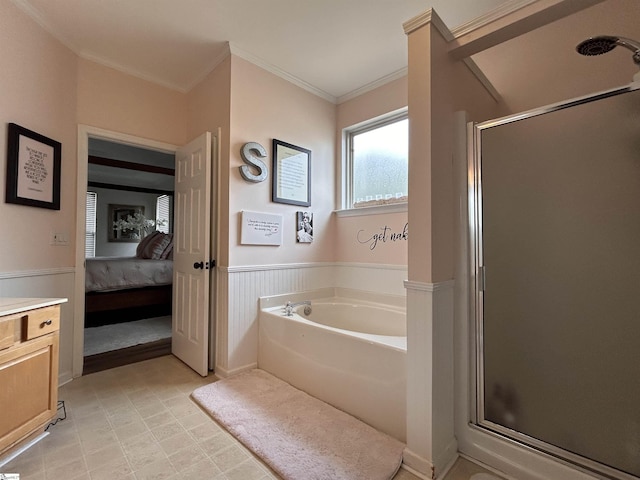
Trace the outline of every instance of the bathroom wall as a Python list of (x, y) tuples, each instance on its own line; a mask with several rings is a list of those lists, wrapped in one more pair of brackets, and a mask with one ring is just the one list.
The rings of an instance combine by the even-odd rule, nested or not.
[[(406, 269), (407, 261), (408, 229), (407, 211), (398, 213), (364, 214), (356, 216), (344, 216), (336, 218), (335, 257), (338, 262), (393, 265)], [(407, 107), (407, 76), (395, 80), (342, 103), (337, 106), (336, 137), (336, 164), (337, 182), (340, 182), (343, 153), (342, 137), (344, 129), (360, 123)], [(340, 205), (339, 187), (336, 196), (336, 205)]]
[[(218, 268), (217, 363), (216, 372), (223, 376), (257, 365), (257, 301), (259, 296), (326, 286), (331, 277), (322, 273), (333, 259), (334, 222), (332, 217), (334, 192), (333, 180), (334, 170), (333, 146), (334, 142), (335, 105), (235, 55), (230, 55), (230, 131), (228, 155), (221, 158), (221, 165), (226, 165), (228, 175), (222, 177), (228, 184), (228, 223), (223, 225), (221, 247), (228, 241), (228, 264)], [(311, 206), (307, 208), (272, 202), (272, 143), (273, 138), (311, 150)], [(240, 244), (240, 215), (243, 210), (282, 215), (283, 238), (281, 246), (245, 245)], [(258, 142), (266, 149), (268, 156), (263, 159), (270, 171), (267, 180), (259, 183), (247, 182), (240, 176), (239, 167), (243, 164), (239, 151), (245, 142)], [(296, 243), (296, 211), (311, 211), (314, 216), (314, 241), (308, 244)]]
[(231, 70), (231, 57), (227, 56), (198, 84), (187, 94), (187, 137), (189, 141), (196, 138), (204, 132), (209, 131), (218, 136), (217, 147), (220, 154), (217, 167), (218, 175), (212, 193), (218, 201), (217, 223), (220, 227), (217, 250), (214, 254), (217, 266), (223, 268), (229, 265), (229, 237), (225, 234), (229, 219), (229, 162), (225, 159), (229, 158)]
[[(77, 57), (25, 15), (10, 0), (0, 0), (0, 63), (4, 66), (0, 71), (0, 196), (0, 215), (3, 234), (0, 251), (0, 296), (35, 297), (62, 297), (71, 299), (61, 307), (60, 363), (59, 376), (63, 382), (71, 378), (71, 357), (73, 322), (73, 287), (75, 249), (76, 107), (76, 81)], [(62, 143), (61, 196), (60, 211), (5, 203), (7, 132), (7, 125), (10, 121)], [(50, 246), (50, 238), (52, 231), (68, 235), (69, 244), (64, 246)]]
[(183, 145), (188, 141), (186, 135), (187, 123), (185, 94), (167, 88), (79, 57), (78, 61), (77, 100), (77, 123), (176, 145)]
[[(231, 125), (229, 168), (230, 199), (229, 204), (229, 221), (230, 266), (324, 262), (333, 260), (334, 223), (332, 217), (334, 206), (334, 180), (335, 172), (334, 151), (335, 105), (237, 56), (232, 56)], [(273, 138), (311, 150), (311, 207), (301, 207), (271, 202), (273, 170), (271, 142)], [(240, 245), (239, 215), (243, 210), (279, 214), (283, 217), (283, 242), (281, 246)], [(243, 163), (240, 154), (241, 146), (250, 141), (258, 142), (268, 151), (268, 157), (264, 159), (269, 168), (268, 180), (259, 183), (247, 182), (240, 175), (239, 168)], [(296, 211), (313, 211), (313, 243), (296, 243)]]
[[(73, 267), (74, 261), (76, 146), (76, 81), (77, 59), (75, 55), (27, 17), (10, 0), (0, 0), (0, 61), (3, 66), (0, 74), (0, 150), (2, 159), (0, 171), (0, 185), (2, 201), (0, 207), (4, 235), (0, 252), (0, 271), (7, 272)], [(10, 121), (62, 143), (61, 206), (59, 211), (5, 203), (7, 134), (7, 125)], [(68, 234), (70, 243), (66, 246), (51, 246), (49, 240), (52, 231)]]
[[(345, 126), (406, 106), (406, 82), (401, 80), (337, 107), (333, 104), (231, 53), (188, 96), (188, 134), (190, 138), (205, 130), (214, 131), (221, 127), (220, 189), (221, 225), (217, 274), (217, 347), (216, 374), (224, 376), (255, 366), (257, 359), (257, 300), (259, 296), (314, 289), (333, 285), (404, 295), (403, 281), (406, 276), (406, 240), (396, 242), (395, 249), (382, 241), (373, 251), (368, 244), (354, 243), (355, 228), (364, 228), (376, 232), (381, 221), (402, 232), (406, 223), (406, 213), (361, 218), (360, 222), (347, 219), (343, 223), (351, 226), (339, 232), (335, 225), (344, 219), (335, 219), (336, 131), (338, 112), (341, 108)], [(311, 207), (305, 208), (272, 202), (272, 142), (274, 138), (312, 150), (311, 165)], [(283, 244), (279, 246), (240, 245), (240, 213), (244, 210), (283, 215)], [(260, 183), (247, 182), (240, 176), (239, 167), (244, 164), (240, 155), (241, 146), (250, 141), (259, 142), (267, 151), (268, 179)], [(295, 215), (296, 211), (311, 211), (314, 215), (314, 241), (310, 244), (297, 243), (295, 237)]]

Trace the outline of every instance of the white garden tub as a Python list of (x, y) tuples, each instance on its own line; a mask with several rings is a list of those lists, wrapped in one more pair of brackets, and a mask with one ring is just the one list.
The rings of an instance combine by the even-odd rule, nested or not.
[[(258, 367), (286, 381), (296, 387), (356, 417), (401, 441), (406, 441), (406, 318), (404, 297), (366, 293), (353, 290), (330, 288), (309, 292), (260, 298)], [(284, 307), (287, 301), (297, 302), (311, 300), (311, 314), (305, 315), (303, 305), (294, 308), (291, 316), (285, 316)]]

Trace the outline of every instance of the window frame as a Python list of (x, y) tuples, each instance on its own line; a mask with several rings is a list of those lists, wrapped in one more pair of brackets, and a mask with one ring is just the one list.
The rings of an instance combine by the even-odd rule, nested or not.
[[(172, 222), (172, 199), (173, 195), (165, 194), (156, 196), (156, 201), (155, 220), (156, 224), (155, 226), (156, 230), (167, 234), (171, 232), (173, 227)], [(161, 206), (161, 202), (166, 202), (167, 225), (162, 227), (158, 226), (158, 218), (160, 214)]]
[(354, 152), (353, 141), (354, 137), (358, 135), (378, 128), (405, 120), (408, 120), (408, 107), (404, 108), (367, 120), (343, 129), (342, 133), (343, 146), (341, 167), (342, 175), (341, 195), (340, 202), (341, 209), (337, 211), (338, 216), (351, 216), (384, 213), (407, 212), (407, 201), (397, 202), (391, 204), (363, 207), (353, 207), (354, 197), (353, 193), (354, 179), (354, 167), (353, 156)]
[(97, 196), (97, 192), (87, 191), (86, 193), (85, 214), (85, 258), (91, 258), (95, 257), (97, 238), (97, 207), (98, 201)]

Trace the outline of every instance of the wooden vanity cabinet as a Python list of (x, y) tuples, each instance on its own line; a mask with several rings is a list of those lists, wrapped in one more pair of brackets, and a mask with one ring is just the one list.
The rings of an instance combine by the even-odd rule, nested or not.
[[(19, 305), (12, 304), (12, 308), (4, 307), (0, 301), (0, 458), (9, 451), (19, 447), (21, 442), (41, 432), (56, 414), (58, 394), (58, 376), (60, 304), (41, 306), (45, 302), (28, 299), (15, 299)], [(9, 299), (2, 299), (6, 305)]]

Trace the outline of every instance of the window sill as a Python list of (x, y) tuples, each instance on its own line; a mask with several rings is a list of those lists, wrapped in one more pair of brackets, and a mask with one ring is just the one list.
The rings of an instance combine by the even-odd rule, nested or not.
[(343, 217), (360, 216), (380, 214), (402, 213), (408, 211), (408, 203), (404, 202), (402, 203), (365, 207), (337, 210), (335, 212), (338, 217)]

